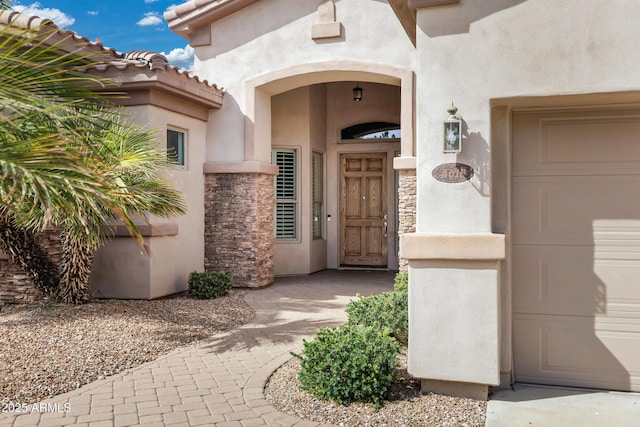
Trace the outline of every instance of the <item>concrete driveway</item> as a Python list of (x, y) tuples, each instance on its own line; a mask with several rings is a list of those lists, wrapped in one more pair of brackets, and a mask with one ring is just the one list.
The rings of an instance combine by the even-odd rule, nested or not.
[(502, 390), (493, 395), (488, 403), (486, 427), (533, 427), (537, 426), (552, 427), (623, 427), (640, 426), (640, 394), (585, 389), (569, 388), (523, 384), (516, 384), (513, 390)]

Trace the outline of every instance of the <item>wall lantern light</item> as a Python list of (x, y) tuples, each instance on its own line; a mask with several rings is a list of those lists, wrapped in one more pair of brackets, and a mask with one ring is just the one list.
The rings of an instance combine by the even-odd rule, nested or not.
[(357, 83), (355, 89), (354, 87), (352, 91), (353, 93), (353, 100), (358, 102), (362, 100), (363, 93), (363, 89), (359, 87), (359, 83)]
[(444, 122), (444, 142), (443, 153), (460, 153), (462, 150), (462, 119), (457, 113), (458, 109), (452, 103), (451, 107), (446, 111), (449, 113)]

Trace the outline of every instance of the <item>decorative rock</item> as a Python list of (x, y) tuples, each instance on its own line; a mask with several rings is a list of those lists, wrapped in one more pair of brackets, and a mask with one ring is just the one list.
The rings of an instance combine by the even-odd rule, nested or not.
[(391, 397), (377, 413), (373, 404), (353, 403), (348, 406), (341, 406), (329, 401), (322, 401), (299, 389), (298, 374), (300, 370), (299, 360), (295, 358), (285, 364), (271, 376), (265, 390), (265, 395), (268, 402), (280, 411), (312, 422), (344, 426), (484, 426), (486, 418), (486, 402), (433, 394), (421, 395), (419, 380), (410, 377), (406, 370), (406, 355), (401, 355), (395, 384)]
[(252, 319), (256, 314), (244, 301), (245, 291), (233, 290), (227, 296), (212, 300), (197, 300), (186, 297), (175, 297), (158, 300), (98, 300), (79, 306), (57, 304), (7, 305), (0, 314), (0, 380), (0, 399), (29, 404), (78, 388), (83, 385), (150, 361), (177, 348), (194, 344), (215, 334), (232, 329)]

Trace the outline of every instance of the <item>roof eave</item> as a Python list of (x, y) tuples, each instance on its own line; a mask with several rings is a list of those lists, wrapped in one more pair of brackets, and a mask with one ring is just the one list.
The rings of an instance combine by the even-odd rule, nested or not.
[(460, 4), (460, 0), (388, 0), (390, 5), (403, 27), (414, 46), (416, 46), (416, 28), (417, 24), (416, 11), (417, 9), (441, 6), (455, 5)]
[(172, 68), (162, 71), (155, 71), (132, 66), (124, 70), (113, 67), (107, 71), (102, 71), (93, 69), (88, 72), (110, 78), (119, 86), (106, 88), (104, 90), (125, 92), (143, 90), (154, 90), (178, 97), (208, 109), (219, 109), (223, 105), (224, 91), (203, 81), (197, 81), (179, 70)]
[(394, 12), (399, 20), (405, 31), (415, 48), (416, 45), (416, 10), (409, 7), (408, 0), (388, 0), (391, 7)]
[(165, 12), (164, 17), (173, 32), (188, 39), (197, 29), (230, 15), (260, 0), (191, 0), (178, 6), (171, 11)]

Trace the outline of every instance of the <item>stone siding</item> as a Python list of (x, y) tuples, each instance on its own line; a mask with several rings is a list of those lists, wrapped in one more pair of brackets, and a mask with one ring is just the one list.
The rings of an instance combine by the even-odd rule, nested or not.
[[(8, 256), (0, 251), (0, 301), (11, 303), (32, 303), (43, 298), (42, 292), (36, 287), (28, 276), (15, 264), (8, 259)], [(41, 246), (48, 254), (54, 264), (59, 265), (60, 261), (60, 242), (58, 230), (48, 230), (40, 234), (37, 239)]]
[[(406, 233), (414, 233), (416, 230), (415, 226), (416, 222), (416, 173), (415, 169), (404, 169), (399, 171), (399, 189), (398, 204), (399, 226), (398, 233), (399, 237)], [(408, 259), (399, 258), (399, 272), (404, 273), (408, 272)]]
[(205, 180), (205, 270), (231, 272), (233, 276), (233, 285), (239, 287), (261, 287), (272, 283), (274, 275), (273, 260), (273, 230), (274, 184), (272, 175), (257, 173), (223, 173), (219, 174), (207, 174)]

